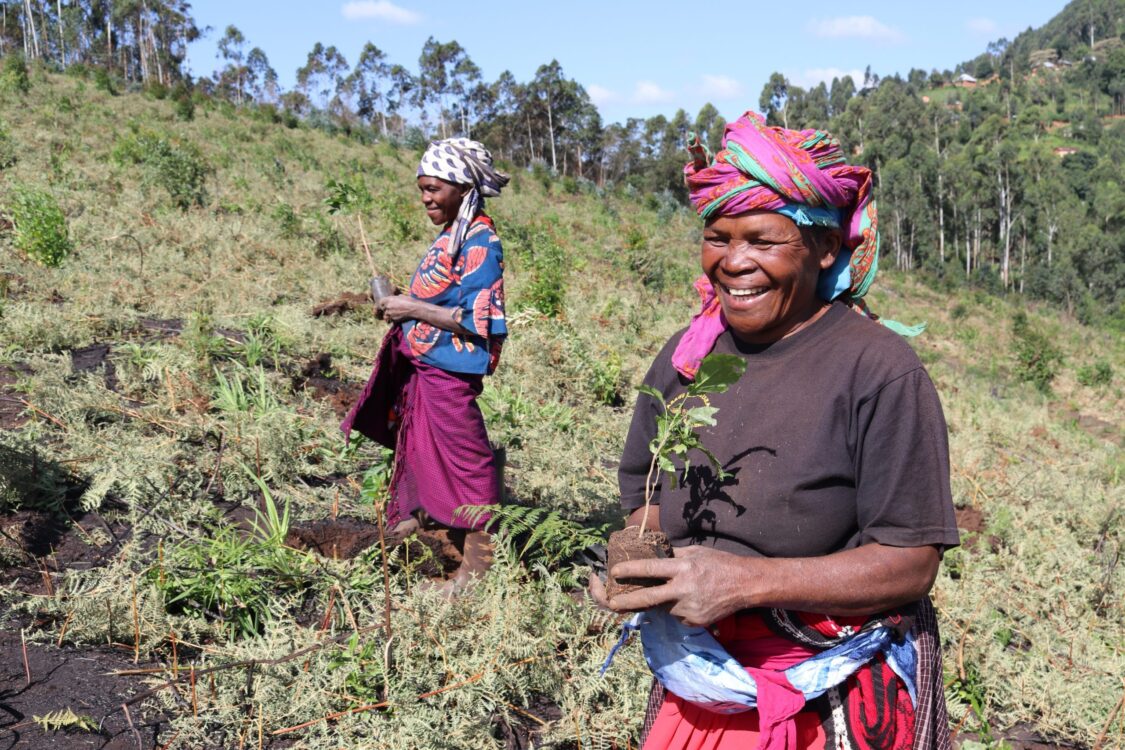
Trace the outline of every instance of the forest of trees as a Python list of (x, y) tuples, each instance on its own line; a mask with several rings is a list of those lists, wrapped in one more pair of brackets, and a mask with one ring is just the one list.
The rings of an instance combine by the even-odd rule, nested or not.
[[(1074, 0), (1044, 27), (991, 43), (979, 57), (943, 71), (911, 70), (907, 75), (879, 76), (868, 69), (863, 82), (845, 77), (804, 90), (779, 73), (771, 74), (755, 104), (774, 123), (793, 128), (827, 128), (841, 140), (854, 161), (869, 166), (876, 174), (885, 264), (904, 270), (921, 270), (946, 283), (973, 283), (990, 290), (1024, 294), (1058, 303), (1083, 320), (1110, 320), (1125, 326), (1125, 196), (1120, 177), (1125, 145), (1125, 0)], [(530, 81), (520, 81), (508, 70), (489, 82), (459, 42), (428, 39), (414, 65), (392, 61), (372, 43), (365, 44), (353, 66), (336, 46), (315, 43), (290, 90), (283, 90), (265, 52), (230, 25), (218, 35), (219, 65), (211, 76), (192, 80), (185, 72), (186, 47), (202, 33), (182, 0), (0, 0), (0, 55), (17, 54), (60, 70), (80, 66), (108, 72), (125, 86), (187, 90), (189, 96), (222, 98), (237, 106), (260, 108), (295, 125), (327, 128), (360, 138), (391, 138), (415, 144), (430, 136), (468, 135), (485, 142), (501, 158), (518, 167), (540, 167), (577, 184), (685, 198), (681, 175), (684, 136), (694, 129), (715, 148), (727, 123), (710, 103), (693, 116), (681, 109), (672, 114), (605, 124), (583, 86), (568, 77), (556, 59), (540, 66)], [(978, 81), (954, 85), (961, 73)]]

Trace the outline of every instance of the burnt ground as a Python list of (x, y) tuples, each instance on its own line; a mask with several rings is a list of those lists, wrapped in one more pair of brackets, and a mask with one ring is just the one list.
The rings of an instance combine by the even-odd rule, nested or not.
[[(164, 666), (153, 662), (134, 664), (132, 646), (120, 643), (81, 647), (29, 642), (20, 633), (33, 637), (58, 631), (61, 625), (46, 618), (0, 609), (0, 750), (159, 750), (173, 739), (165, 713), (142, 701), (130, 706), (128, 719), (121, 707), (123, 702), (151, 688), (145, 677), (118, 672)], [(49, 594), (62, 571), (95, 568), (110, 560), (132, 533), (126, 525), (92, 512), (71, 517), (25, 510), (0, 516), (0, 587), (32, 595)], [(331, 558), (354, 557), (378, 542), (378, 531), (370, 522), (357, 518), (344, 517), (293, 525), (288, 542)], [(440, 529), (423, 529), (405, 543), (412, 544), (412, 558), (424, 560), (420, 573), (437, 579), (456, 568), (461, 558), (454, 538)], [(516, 750), (529, 747), (538, 724), (529, 718), (504, 721), (497, 715), (492, 720), (509, 748)], [(67, 709), (97, 729), (77, 728), (48, 730), (35, 721)], [(532, 714), (543, 719), (555, 718), (558, 709), (546, 703)], [(292, 746), (291, 739), (278, 739), (263, 746), (279, 749)]]
[[(113, 675), (115, 671), (153, 665), (134, 665), (130, 653), (109, 647), (79, 648), (27, 643), (25, 666), (19, 626), (9, 622), (0, 634), (0, 750), (30, 749), (75, 750), (93, 748), (104, 750), (134, 750), (160, 747), (162, 735), (167, 742), (166, 718), (157, 712), (139, 705), (130, 707), (133, 728), (120, 707), (123, 700), (146, 689), (137, 677)], [(97, 726), (97, 731), (74, 728), (49, 731), (33, 720), (67, 709)]]
[[(0, 610), (0, 750), (31, 749), (74, 750), (90, 748), (113, 750), (157, 748), (168, 724), (160, 714), (141, 705), (130, 707), (133, 728), (119, 707), (123, 701), (147, 688), (139, 677), (114, 675), (115, 671), (158, 665), (132, 663), (132, 648), (120, 646), (78, 647), (26, 642), (20, 632), (31, 635), (55, 625), (46, 619)], [(73, 518), (32, 511), (20, 511), (0, 517), (0, 549), (8, 565), (0, 570), (0, 586), (29, 594), (49, 594), (60, 571), (86, 569), (104, 564), (130, 534), (123, 524), (109, 521), (95, 512)], [(67, 710), (96, 726), (96, 730), (74, 728), (49, 731), (34, 720)]]

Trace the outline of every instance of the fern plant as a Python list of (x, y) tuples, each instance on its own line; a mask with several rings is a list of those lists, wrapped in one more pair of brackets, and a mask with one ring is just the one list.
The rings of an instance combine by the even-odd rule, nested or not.
[(504, 538), (510, 541), (515, 558), (529, 565), (541, 564), (550, 569), (554, 569), (591, 545), (604, 543), (609, 524), (589, 527), (565, 517), (555, 510), (515, 505), (465, 505), (457, 509), (455, 516), (475, 526), (485, 517), (489, 517), (489, 523)]

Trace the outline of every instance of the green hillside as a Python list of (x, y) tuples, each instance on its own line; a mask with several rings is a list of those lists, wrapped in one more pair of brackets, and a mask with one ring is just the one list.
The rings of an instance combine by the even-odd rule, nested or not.
[[(614, 190), (509, 163), (514, 182), (489, 208), (504, 242), (511, 337), (482, 399), (491, 437), (507, 448), (509, 501), (542, 514), (529, 544), (511, 511), (495, 569), (472, 594), (450, 604), (419, 586), (433, 570), (436, 551), (414, 544), (337, 560), (282, 544), (287, 528), (356, 517), (370, 529), (384, 495), (386, 456), (369, 444), (346, 448), (337, 429), (341, 411), (364, 381), (385, 328), (362, 299), (368, 274), (355, 215), (330, 213), (325, 201), (343, 183), (372, 202), (359, 213), (378, 268), (406, 280), (433, 234), (415, 198), (416, 150), (287, 122), (274, 111), (197, 96), (189, 120), (182, 99), (112, 93), (95, 78), (32, 71), (28, 92), (2, 94), (0, 150), (0, 512), (4, 631), (27, 637), (34, 685), (47, 678), (38, 657), (117, 659), (139, 672), (30, 706), (19, 726), (30, 747), (81, 747), (89, 728), (53, 729), (30, 718), (68, 707), (98, 724), (106, 711), (105, 732), (164, 748), (510, 747), (615, 748), (635, 746), (650, 679), (635, 645), (625, 650), (604, 679), (597, 671), (618, 634), (616, 619), (585, 604), (572, 555), (618, 520), (615, 470), (637, 385), (657, 348), (692, 315), (700, 224), (673, 199), (620, 184)], [(955, 496), (965, 544), (946, 556), (934, 595), (944, 636), (947, 694), (962, 748), (1040, 742), (1074, 747), (1122, 747), (1125, 624), (1121, 458), (1125, 340), (1113, 329), (1087, 326), (1053, 308), (888, 271), (871, 293), (871, 308), (897, 320), (930, 324), (914, 343), (937, 384), (949, 419)], [(5, 650), (20, 688), (24, 670), (18, 636)], [(28, 529), (57, 529), (37, 547)], [(125, 716), (120, 702), (151, 689)]]

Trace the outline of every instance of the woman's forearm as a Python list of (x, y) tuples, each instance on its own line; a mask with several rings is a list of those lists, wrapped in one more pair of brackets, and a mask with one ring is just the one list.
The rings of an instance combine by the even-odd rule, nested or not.
[(709, 625), (739, 610), (758, 607), (791, 609), (840, 616), (869, 615), (917, 600), (929, 591), (937, 572), (940, 557), (935, 546), (907, 548), (870, 544), (821, 557), (803, 558), (764, 558), (744, 557), (699, 546), (677, 548), (675, 559), (634, 560), (618, 564), (612, 572), (615, 577), (638, 577), (666, 579), (666, 583), (615, 597), (610, 604), (616, 610), (635, 611), (670, 603), (672, 614), (692, 625)]
[(415, 319), (428, 323), (443, 330), (465, 335), (472, 333), (460, 324), (462, 312), (461, 308), (448, 308), (420, 301), (415, 299)]
[(908, 548), (870, 544), (822, 557), (804, 558), (745, 558), (752, 563), (744, 566), (737, 586), (745, 586), (747, 606), (780, 608), (837, 615), (865, 615), (886, 610), (918, 600), (930, 590), (936, 576), (940, 560), (937, 550), (931, 546)]
[(379, 311), (382, 316), (395, 323), (400, 323), (406, 320), (415, 320), (427, 323), (443, 330), (463, 335), (471, 335), (473, 333), (460, 324), (462, 310), (458, 308), (448, 308), (421, 301), (407, 295), (394, 295), (383, 299), (379, 305)]

